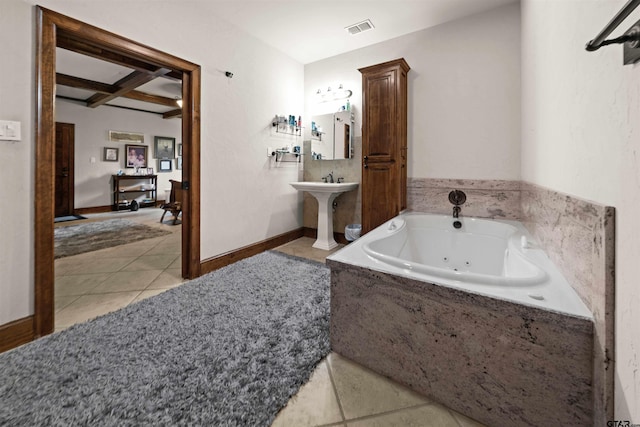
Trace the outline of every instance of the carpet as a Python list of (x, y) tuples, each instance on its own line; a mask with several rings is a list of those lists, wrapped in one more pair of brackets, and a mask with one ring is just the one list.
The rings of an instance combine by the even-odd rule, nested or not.
[(111, 219), (106, 221), (93, 222), (54, 228), (54, 249), (55, 259), (60, 258), (134, 242), (142, 240), (171, 234), (171, 232), (124, 219)]
[(38, 340), (0, 355), (0, 424), (13, 426), (58, 425), (136, 426), (140, 425), (269, 426), (278, 412), (307, 380), (315, 367), (329, 352), (329, 308), (330, 270), (323, 264), (269, 251), (238, 262), (136, 304)]
[(66, 222), (85, 219), (87, 218), (79, 215), (70, 215), (68, 216), (63, 216), (54, 218), (54, 223), (65, 222)]

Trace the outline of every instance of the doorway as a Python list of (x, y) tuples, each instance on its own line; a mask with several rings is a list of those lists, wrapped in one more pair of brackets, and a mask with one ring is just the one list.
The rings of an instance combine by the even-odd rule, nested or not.
[(56, 122), (55, 127), (55, 217), (56, 218), (74, 215), (74, 156), (75, 128), (75, 124)]
[(54, 113), (56, 76), (56, 47), (72, 46), (75, 51), (113, 62), (122, 61), (129, 65), (134, 64), (139, 73), (171, 72), (178, 75), (182, 82), (182, 112), (183, 188), (184, 192), (182, 218), (182, 276), (191, 279), (200, 275), (200, 66), (44, 8), (37, 6), (36, 93), (36, 108), (35, 223), (34, 262), (35, 266), (34, 287), (35, 300), (33, 330), (35, 338), (51, 333), (54, 328), (54, 279), (53, 226), (55, 211), (55, 194), (54, 171), (56, 154)]

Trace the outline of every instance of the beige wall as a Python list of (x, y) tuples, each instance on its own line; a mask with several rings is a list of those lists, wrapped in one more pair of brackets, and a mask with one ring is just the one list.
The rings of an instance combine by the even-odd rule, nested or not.
[[(640, 423), (640, 335), (637, 330), (640, 323), (640, 262), (640, 223), (640, 143), (640, 73), (637, 66), (622, 66), (622, 48), (617, 46), (606, 47), (593, 54), (583, 49), (626, 2), (622, 0), (541, 1), (525, 0), (522, 7), (522, 180), (597, 202), (614, 206), (616, 210), (616, 274), (615, 419)], [(637, 11), (614, 35), (628, 29), (640, 16)]]
[(408, 76), (408, 176), (418, 178), (453, 178), (518, 180), (520, 176), (520, 15), (519, 4), (515, 3), (482, 13), (306, 65), (304, 78), (306, 123), (311, 115), (336, 111), (346, 101), (318, 104), (314, 99), (318, 88), (336, 87), (339, 82), (353, 91), (351, 102), (355, 115), (355, 136), (361, 136), (361, 114), (362, 96), (360, 68), (403, 57), (411, 67)]

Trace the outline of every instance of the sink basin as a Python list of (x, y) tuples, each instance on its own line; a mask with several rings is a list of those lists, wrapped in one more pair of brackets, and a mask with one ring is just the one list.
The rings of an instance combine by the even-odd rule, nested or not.
[(289, 184), (300, 191), (327, 193), (340, 193), (353, 190), (357, 188), (359, 184), (355, 182), (331, 183), (319, 182), (294, 182)]
[(313, 247), (325, 250), (330, 250), (334, 248), (338, 245), (333, 236), (333, 221), (332, 217), (333, 211), (333, 201), (342, 193), (354, 190), (358, 187), (359, 183), (355, 182), (332, 183), (318, 182), (293, 182), (289, 184), (299, 191), (306, 191), (316, 198), (318, 202), (318, 220), (317, 239)]

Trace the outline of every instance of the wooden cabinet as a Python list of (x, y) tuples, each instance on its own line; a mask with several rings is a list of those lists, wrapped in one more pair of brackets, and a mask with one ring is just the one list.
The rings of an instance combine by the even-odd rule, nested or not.
[(141, 196), (145, 196), (142, 200), (138, 201), (139, 207), (147, 207), (156, 206), (157, 200), (157, 175), (112, 175), (113, 187), (113, 210), (130, 209), (132, 201)]
[(407, 163), (407, 73), (411, 69), (403, 58), (359, 69), (362, 74), (362, 135), (363, 143), (362, 196), (362, 210), (363, 232), (368, 232), (396, 215), (406, 207)]

